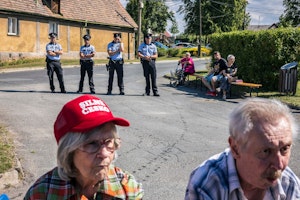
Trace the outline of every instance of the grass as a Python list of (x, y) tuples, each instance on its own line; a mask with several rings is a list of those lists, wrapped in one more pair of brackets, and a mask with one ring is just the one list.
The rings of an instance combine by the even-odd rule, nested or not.
[(0, 173), (3, 173), (7, 171), (13, 167), (15, 162), (15, 157), (14, 150), (13, 141), (9, 133), (5, 127), (1, 125), (0, 126)]

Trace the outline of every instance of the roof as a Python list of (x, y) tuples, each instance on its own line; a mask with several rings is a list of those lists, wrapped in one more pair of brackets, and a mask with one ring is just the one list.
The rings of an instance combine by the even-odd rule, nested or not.
[(48, 17), (52, 17), (69, 20), (76, 21), (86, 21), (92, 23), (107, 25), (111, 25), (123, 27), (136, 28), (138, 27), (136, 23), (128, 13), (122, 5), (119, 0), (60, 0), (60, 14), (56, 14), (51, 11), (49, 7), (45, 4), (45, 0), (1, 0), (0, 11), (10, 11), (23, 13), (27, 13), (31, 15), (36, 15)]
[(274, 29), (278, 28), (278, 23), (274, 23), (270, 25), (249, 25), (247, 28), (247, 30), (251, 30), (256, 31), (261, 30)]

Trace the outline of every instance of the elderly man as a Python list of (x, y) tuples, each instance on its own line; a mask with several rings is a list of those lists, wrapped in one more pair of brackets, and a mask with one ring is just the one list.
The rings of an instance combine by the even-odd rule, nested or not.
[(185, 200), (236, 200), (240, 199), (257, 200), (285, 199), (290, 200), (300, 199), (300, 183), (299, 179), (288, 166), (293, 140), (297, 133), (297, 129), (295, 121), (287, 106), (276, 100), (272, 100), (255, 98), (251, 98), (240, 104), (231, 114), (229, 126), (230, 135), (228, 140), (230, 148), (219, 154), (208, 159), (192, 172), (186, 191)]
[(104, 199), (131, 199), (137, 200), (142, 199), (144, 193), (140, 182), (139, 184), (131, 174), (113, 165), (116, 156), (116, 152), (120, 145), (120, 139), (117, 130), (116, 125), (125, 126), (129, 126), (129, 122), (122, 118), (115, 117), (105, 102), (95, 96), (87, 95), (83, 95), (66, 103), (58, 115), (54, 125), (54, 134), (58, 144), (57, 161), (58, 165), (54, 168), (39, 178), (30, 188), (24, 198), (24, 200), (45, 199), (68, 199), (73, 200), (78, 199), (82, 200), (93, 199), (97, 200)]

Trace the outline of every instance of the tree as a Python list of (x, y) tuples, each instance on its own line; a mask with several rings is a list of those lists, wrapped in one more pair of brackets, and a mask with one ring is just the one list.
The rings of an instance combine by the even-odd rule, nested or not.
[(169, 30), (170, 32), (170, 33), (174, 34), (174, 35), (179, 33), (179, 31), (178, 26), (176, 21), (174, 21), (176, 20), (172, 21), (172, 24)]
[[(174, 14), (173, 12), (168, 10), (168, 8), (165, 3), (165, 0), (144, 0), (144, 7), (142, 10), (142, 24), (141, 29), (143, 33), (145, 33), (149, 30), (154, 33), (163, 33), (166, 29), (167, 25), (167, 21), (170, 20), (173, 24), (177, 22), (175, 20)], [(129, 1), (126, 7), (127, 12), (128, 12), (137, 23), (138, 20), (138, 12), (139, 0), (129, 0)]]
[(285, 27), (290, 26), (291, 26), (295, 27), (300, 24), (300, 4), (299, 0), (284, 0), (283, 2), (284, 8), (285, 6), (284, 15), (283, 13), (280, 17), (280, 25)]
[[(250, 22), (250, 17), (249, 13), (246, 13), (245, 10), (247, 4), (247, 0), (224, 0), (220, 1), (216, 0), (201, 0), (202, 30), (202, 34), (206, 35), (217, 32), (226, 32), (239, 30), (243, 30)], [(179, 11), (180, 13), (184, 14), (184, 18), (187, 23), (185, 33), (190, 34), (195, 34), (199, 35), (200, 28), (199, 7), (199, 0), (182, 0), (184, 5), (180, 6)]]

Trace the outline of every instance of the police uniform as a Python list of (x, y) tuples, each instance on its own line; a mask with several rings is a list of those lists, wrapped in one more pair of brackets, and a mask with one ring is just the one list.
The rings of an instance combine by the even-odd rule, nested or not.
[[(145, 40), (147, 39), (145, 38), (150, 38), (153, 36), (150, 34), (146, 34), (144, 38), (144, 43), (141, 44), (138, 49), (139, 54), (143, 68), (144, 75), (146, 82), (146, 86), (145, 91), (147, 96), (151, 95), (150, 94), (150, 77), (151, 79), (153, 95), (155, 96), (159, 96), (156, 83), (156, 77), (157, 77), (156, 73), (156, 69), (155, 58), (151, 58), (151, 56), (156, 55), (157, 55), (157, 47), (152, 43), (147, 44)], [(150, 60), (146, 59), (146, 57), (150, 57)]]
[(92, 58), (93, 57), (95, 53), (95, 49), (94, 46), (86, 42), (89, 41), (91, 38), (91, 36), (89, 35), (84, 35), (83, 38), (86, 41), (85, 45), (81, 46), (80, 49), (80, 66), (81, 64), (80, 72), (81, 76), (79, 84), (79, 88), (77, 92), (78, 93), (82, 92), (85, 75), (87, 73), (89, 81), (90, 92), (95, 95), (95, 91), (93, 79), (93, 70), (94, 62)]
[(116, 70), (118, 82), (119, 92), (120, 90), (120, 95), (124, 95), (125, 94), (124, 92), (123, 73), (123, 65), (124, 61), (122, 55), (123, 47), (123, 43), (117, 40), (122, 37), (120, 33), (114, 33), (114, 40), (108, 44), (107, 49), (108, 54), (109, 52), (109, 64), (108, 62), (109, 68), (108, 66), (109, 75), (108, 86), (107, 95), (110, 95), (112, 91), (113, 87), (114, 71)]
[[(55, 88), (53, 80), (53, 76), (54, 72), (56, 73), (58, 81), (59, 81), (60, 88), (62, 93), (66, 93), (64, 85), (63, 76), (63, 70), (61, 66), (60, 59), (60, 54), (54, 52), (61, 51), (62, 51), (62, 48), (60, 44), (56, 43), (55, 39), (57, 35), (56, 33), (50, 33), (49, 36), (51, 40), (51, 42), (46, 45), (46, 54), (47, 52), (46, 58), (47, 68), (47, 72), (49, 79), (51, 92), (55, 93)], [(56, 55), (51, 55), (51, 54), (55, 54)]]

